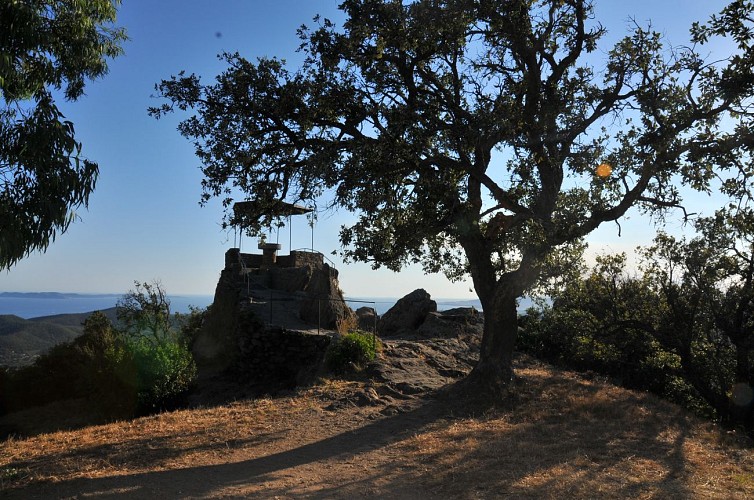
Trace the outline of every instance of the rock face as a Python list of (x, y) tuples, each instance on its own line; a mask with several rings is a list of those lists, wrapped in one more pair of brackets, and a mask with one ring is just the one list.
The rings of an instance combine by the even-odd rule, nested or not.
[(326, 328), (336, 328), (339, 320), (354, 314), (344, 301), (342, 292), (339, 287), (338, 280), (338, 271), (325, 263), (321, 269), (313, 268), (309, 281), (305, 286), (306, 297), (300, 304), (299, 313), (302, 320), (314, 324), (319, 324)]
[(440, 312), (433, 312), (429, 313), (422, 324), (417, 331), (420, 336), (436, 338), (451, 338), (460, 336), (472, 330), (479, 330), (480, 335), (483, 327), (483, 316), (475, 308), (459, 308)]
[(226, 252), (226, 266), (222, 272), (216, 289), (214, 302), (205, 317), (205, 322), (192, 347), (201, 375), (231, 371), (245, 380), (272, 388), (291, 387), (304, 381), (315, 373), (322, 360), (335, 326), (339, 319), (354, 314), (346, 305), (339, 287), (336, 270), (323, 262), (321, 254), (306, 252), (295, 252), (271, 265), (258, 265), (258, 256), (241, 254), (237, 248)]
[(396, 335), (403, 331), (415, 331), (420, 327), (427, 317), (429, 313), (437, 311), (437, 304), (424, 289), (417, 289), (401, 299), (379, 319), (377, 326), (377, 332), (382, 337), (388, 337)]
[(404, 396), (421, 393), (438, 388), (468, 374), (478, 359), (479, 347), (483, 329), (483, 315), (471, 307), (440, 312), (429, 312), (424, 321), (416, 331), (403, 330), (401, 334), (383, 341), (383, 356), (370, 365), (370, 370), (374, 379), (388, 384), (388, 386)]
[(240, 307), (241, 289), (238, 285), (237, 270), (225, 268), (221, 273), (216, 289), (213, 303), (206, 314), (202, 327), (192, 345), (193, 354), (198, 366), (206, 373), (222, 372), (234, 364), (237, 360), (237, 333)]

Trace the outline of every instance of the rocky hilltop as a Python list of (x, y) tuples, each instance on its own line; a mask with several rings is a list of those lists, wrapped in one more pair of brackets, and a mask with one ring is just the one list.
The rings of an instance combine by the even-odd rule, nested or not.
[(383, 341), (385, 354), (369, 367), (369, 373), (392, 390), (407, 394), (438, 387), (468, 372), (477, 356), (483, 320), (481, 314), (471, 307), (438, 312), (436, 303), (424, 289), (416, 290), (400, 300), (380, 318), (372, 308), (361, 308), (355, 313), (346, 305), (338, 283), (338, 271), (325, 262), (320, 253), (295, 251), (288, 256), (243, 254), (237, 249), (230, 249), (225, 255), (225, 265), (216, 288), (214, 304), (209, 308), (202, 328), (193, 345), (195, 359), (204, 378), (231, 373), (235, 379), (264, 392), (293, 387), (309, 381), (320, 371), (325, 352), (340, 321), (357, 322), (363, 330), (375, 332)]

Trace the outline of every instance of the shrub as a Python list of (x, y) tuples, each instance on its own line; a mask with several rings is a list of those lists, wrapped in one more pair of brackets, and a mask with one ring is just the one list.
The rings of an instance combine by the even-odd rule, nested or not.
[(190, 312), (187, 314), (180, 314), (176, 313), (176, 319), (180, 329), (181, 340), (186, 343), (189, 347), (192, 346), (202, 328), (203, 328), (206, 319), (211, 313), (211, 305), (205, 308), (189, 306)]
[(83, 398), (89, 401), (92, 410), (99, 410), (111, 416), (127, 416), (134, 406), (128, 404), (128, 395), (134, 391), (133, 377), (127, 376), (132, 370), (132, 360), (125, 343), (118, 333), (114, 331), (110, 322), (102, 313), (95, 312), (85, 320), (83, 334), (71, 342), (57, 345), (45, 354), (36, 359), (32, 365), (8, 372), (5, 377), (2, 395), (2, 405), (6, 411), (14, 411), (66, 399)]
[[(683, 307), (669, 307), (665, 293), (670, 286), (658, 286), (647, 276), (629, 276), (625, 270), (625, 256), (605, 256), (597, 259), (597, 266), (584, 278), (567, 283), (552, 298), (552, 304), (537, 310), (530, 309), (520, 322), (518, 347), (522, 350), (569, 368), (594, 371), (609, 376), (616, 382), (633, 389), (648, 390), (706, 416), (721, 410), (714, 407), (714, 399), (706, 397), (701, 390), (719, 378), (733, 378), (724, 373), (732, 364), (724, 359), (726, 343), (714, 343), (715, 335), (705, 337), (710, 340), (697, 339), (684, 350), (684, 327), (690, 321), (683, 316)], [(690, 368), (704, 374), (707, 383), (701, 384)], [(694, 318), (697, 323), (705, 314), (698, 313)], [(705, 357), (694, 354), (707, 348)]]
[(375, 359), (376, 355), (381, 349), (381, 342), (371, 334), (358, 330), (335, 338), (329, 347), (325, 355), (325, 365), (330, 372), (337, 373), (344, 373), (352, 369), (360, 369), (369, 362)]
[[(85, 321), (83, 334), (71, 342), (55, 346), (46, 354), (38, 358), (33, 365), (0, 374), (0, 410), (8, 412), (73, 398), (87, 400), (87, 410), (108, 418), (125, 418), (174, 407), (179, 403), (191, 388), (196, 378), (196, 366), (187, 344), (169, 323), (169, 304), (164, 301), (164, 292), (158, 287), (147, 289), (154, 292), (146, 296), (142, 290), (132, 294), (136, 307), (129, 309), (130, 328), (121, 330), (114, 328), (106, 316), (99, 312), (91, 314)], [(189, 327), (193, 328), (201, 321), (198, 313), (193, 315)]]
[(135, 290), (128, 293), (118, 304), (118, 318), (122, 325), (121, 334), (126, 341), (127, 349), (133, 362), (133, 383), (135, 388), (137, 413), (142, 414), (176, 407), (192, 387), (197, 375), (197, 369), (188, 345), (189, 338), (201, 325), (202, 317), (198, 310), (193, 310), (183, 334), (175, 330), (170, 311), (170, 302), (161, 284), (157, 282), (151, 284), (135, 282)]
[(137, 407), (138, 413), (147, 413), (176, 407), (191, 388), (195, 382), (197, 371), (193, 358), (187, 346), (177, 340), (167, 340), (160, 342), (153, 342), (146, 338), (141, 337), (128, 341), (128, 348), (132, 356), (135, 369), (135, 380)]

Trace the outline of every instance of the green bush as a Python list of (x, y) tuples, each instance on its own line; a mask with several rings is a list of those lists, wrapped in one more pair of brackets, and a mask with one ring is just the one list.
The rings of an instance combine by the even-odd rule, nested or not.
[(334, 373), (344, 373), (352, 369), (360, 369), (369, 362), (375, 359), (376, 355), (381, 349), (381, 342), (371, 334), (358, 330), (335, 338), (329, 347), (325, 355), (325, 365), (328, 370)]
[(183, 342), (190, 347), (192, 346), (200, 332), (204, 326), (206, 319), (211, 313), (211, 305), (205, 308), (189, 306), (190, 312), (187, 314), (176, 314), (175, 318), (180, 330), (180, 336)]
[(127, 404), (129, 394), (134, 392), (134, 385), (128, 382), (134, 378), (128, 376), (133, 364), (125, 343), (102, 313), (95, 312), (85, 320), (83, 334), (71, 342), (57, 345), (45, 354), (36, 359), (32, 365), (6, 372), (0, 405), (7, 411), (14, 411), (66, 399), (82, 398), (89, 401), (92, 409), (114, 416), (125, 416), (134, 406)]
[(625, 256), (604, 256), (597, 259), (597, 266), (585, 277), (565, 284), (560, 291), (552, 296), (552, 305), (546, 305), (539, 310), (531, 309), (521, 318), (517, 346), (520, 350), (569, 368), (600, 373), (628, 388), (650, 391), (708, 417), (718, 411), (698, 389), (703, 386), (690, 377), (690, 368), (704, 373), (707, 380), (732, 379), (731, 375), (724, 373), (731, 362), (721, 361), (725, 350), (724, 342), (707, 348), (706, 356), (694, 356), (691, 364), (681, 356), (701, 351), (705, 344), (697, 339), (691, 349), (674, 348), (673, 344), (682, 345), (684, 319), (671, 314), (681, 308), (669, 308), (662, 291), (668, 289), (657, 286), (646, 276), (629, 276), (625, 270)]
[(83, 334), (71, 342), (58, 345), (37, 359), (33, 365), (0, 373), (0, 412), (10, 412), (68, 399), (81, 399), (87, 402), (88, 411), (106, 418), (127, 418), (174, 407), (181, 403), (196, 379), (197, 369), (187, 343), (173, 330), (163, 331), (160, 337), (135, 335), (114, 328), (106, 316), (98, 312), (91, 315), (85, 320)]
[(135, 289), (124, 296), (118, 303), (118, 318), (121, 323), (120, 334), (125, 340), (133, 364), (133, 384), (135, 388), (136, 410), (137, 414), (146, 414), (165, 409), (173, 408), (180, 404), (195, 382), (197, 369), (189, 347), (190, 337), (201, 324), (202, 316), (199, 310), (193, 310), (187, 322), (182, 322), (185, 329), (181, 332), (177, 331), (175, 325), (181, 323), (180, 316), (172, 317), (170, 311), (170, 302), (160, 282), (146, 283), (135, 282)]
[(132, 356), (135, 369), (135, 382), (138, 413), (149, 413), (177, 406), (192, 387), (196, 379), (197, 371), (193, 358), (187, 346), (176, 339), (159, 342), (153, 342), (146, 338), (142, 337), (128, 341), (128, 349)]

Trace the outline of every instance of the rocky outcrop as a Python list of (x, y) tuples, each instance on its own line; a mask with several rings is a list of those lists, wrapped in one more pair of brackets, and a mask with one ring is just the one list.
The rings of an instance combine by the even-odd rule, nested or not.
[(238, 285), (238, 269), (226, 268), (221, 273), (216, 289), (213, 303), (205, 314), (204, 322), (192, 345), (193, 354), (198, 366), (205, 375), (224, 371), (236, 363), (238, 356), (237, 334), (239, 317), (241, 289)]
[(475, 308), (459, 308), (440, 312), (432, 312), (427, 315), (423, 323), (417, 330), (419, 336), (434, 338), (450, 338), (462, 336), (471, 333), (481, 333), (483, 326), (483, 317)]
[(405, 331), (416, 331), (422, 324), (429, 313), (437, 311), (437, 304), (424, 289), (417, 289), (401, 299), (379, 319), (377, 326), (377, 332), (382, 337), (390, 337)]
[(306, 297), (301, 302), (299, 312), (301, 319), (310, 323), (317, 324), (330, 329), (336, 328), (338, 320), (354, 315), (353, 311), (345, 304), (342, 292), (338, 286), (338, 271), (327, 264), (323, 264), (321, 268), (313, 268), (309, 281), (303, 289), (306, 293)]
[(479, 347), (483, 329), (483, 315), (471, 307), (447, 311), (428, 313), (423, 323), (415, 331), (405, 330), (400, 334), (383, 341), (383, 356), (370, 365), (370, 371), (374, 380), (384, 382), (398, 394), (408, 396), (436, 389), (468, 374), (478, 359)]

